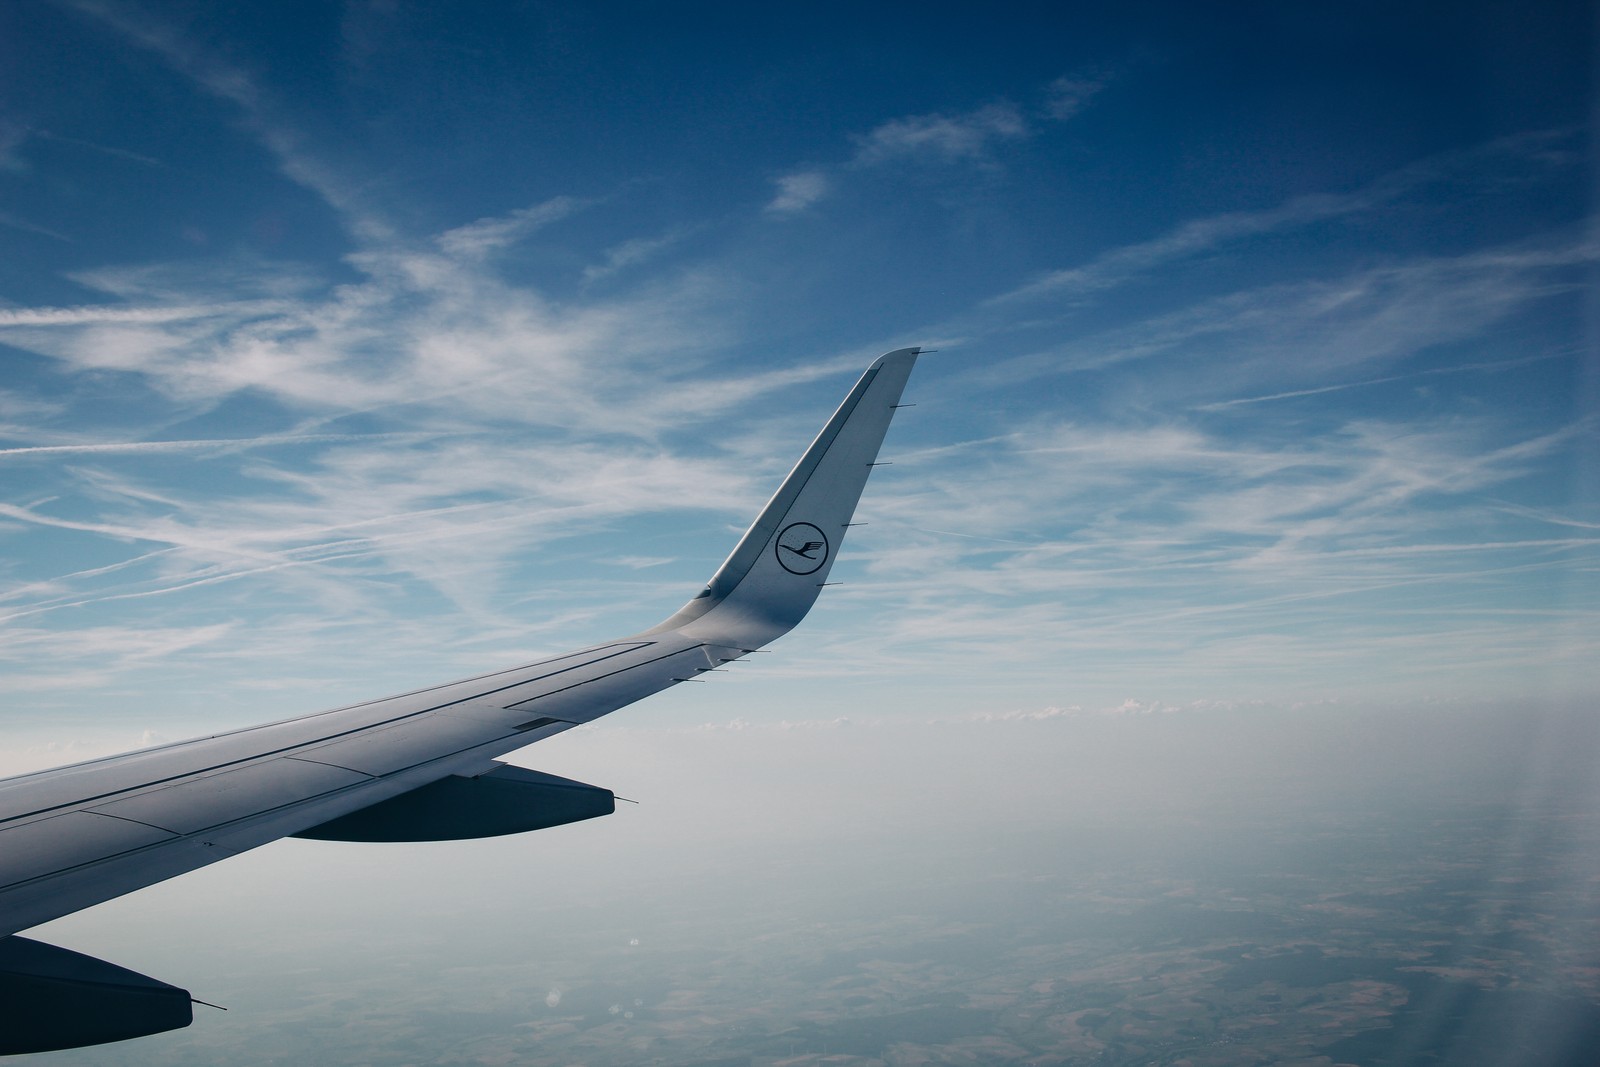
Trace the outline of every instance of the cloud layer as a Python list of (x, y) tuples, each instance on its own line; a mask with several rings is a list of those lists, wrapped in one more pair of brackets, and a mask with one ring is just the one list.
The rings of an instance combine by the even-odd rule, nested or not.
[[(1352, 688), (1400, 693), (1590, 685), (1595, 511), (1566, 477), (1592, 454), (1593, 411), (1575, 403), (1581, 300), (1597, 254), (1580, 208), (1561, 213), (1581, 166), (1575, 131), (1558, 123), (1415, 153), (1346, 175), (1132, 205), (1100, 171), (1133, 150), (1105, 141), (1152, 73), (1084, 65), (956, 94), (927, 88), (742, 160), (725, 147), (686, 180), (660, 152), (605, 177), (556, 168), (491, 181), (453, 160), (449, 199), (329, 130), (381, 127), (346, 114), (372, 70), (351, 68), (343, 104), (317, 112), (266, 64), (237, 62), (210, 37), (122, 3), (78, 3), (79, 33), (174, 80), (199, 123), (255, 162), (225, 173), (271, 203), (311, 203), (328, 226), (285, 253), (252, 243), (82, 246), (45, 286), (57, 299), (7, 299), (0, 330), (13, 371), (0, 386), (6, 583), (0, 594), (15, 682), (81, 714), (179, 670), (198, 680), (180, 719), (233, 692), (240, 720), (281, 698), (321, 705), (651, 623), (701, 582), (867, 359), (906, 342), (931, 346), (890, 443), (897, 464), (875, 475), (841, 586), (771, 672), (816, 679), (829, 700), (875, 676), (950, 715), (1024, 707), (1117, 707), (1137, 676), (1145, 703), (1319, 698)], [(12, 122), (0, 142), (8, 180), (35, 182), (53, 147), (117, 159), (148, 182), (182, 177), (166, 148)], [(11, 226), (50, 245), (63, 220), (40, 209)], [(731, 715), (752, 691), (733, 683), (703, 698)], [(175, 233), (199, 225), (171, 206), (150, 211)], [(1074, 205), (1122, 203), (1109, 226)], [(282, 678), (259, 678), (261, 662), (294, 662)]]

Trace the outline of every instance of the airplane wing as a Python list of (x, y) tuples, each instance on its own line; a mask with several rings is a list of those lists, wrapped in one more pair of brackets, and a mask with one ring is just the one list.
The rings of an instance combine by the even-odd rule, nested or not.
[(609, 790), (503, 764), (494, 758), (555, 735), (750, 653), (791, 629), (812, 606), (832, 566), (919, 350), (908, 348), (885, 354), (868, 368), (705, 588), (666, 621), (640, 633), (514, 668), (339, 709), (0, 780), (0, 1055), (118, 1041), (188, 1025), (192, 1016), (188, 992), (87, 956), (17, 936), (17, 932), (286, 836), (355, 841), (420, 841), (492, 836), (553, 826), (611, 813), (615, 799)]

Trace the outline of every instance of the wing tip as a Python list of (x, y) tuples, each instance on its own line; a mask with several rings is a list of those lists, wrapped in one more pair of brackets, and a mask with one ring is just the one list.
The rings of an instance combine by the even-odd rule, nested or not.
[[(867, 471), (873, 466), (898, 400), (922, 348), (915, 346), (888, 351), (872, 362), (706, 586), (679, 611), (644, 634), (683, 628), (718, 609), (742, 586), (768, 544), (777, 537), (817, 471), (831, 460), (836, 474), (820, 480), (803, 523), (821, 532), (815, 523), (847, 525), (864, 489)], [(755, 642), (758, 646), (790, 628), (808, 611), (819, 585), (811, 585), (807, 596), (790, 589), (782, 595), (758, 596), (733, 613), (759, 622), (767, 636)], [(819, 566), (801, 570), (784, 567), (790, 576), (807, 577), (830, 566), (836, 546)], [(854, 439), (837, 449), (841, 434), (852, 423), (860, 428)], [(883, 405), (857, 406), (874, 391), (887, 402)], [(780, 615), (785, 616), (782, 625), (771, 627)], [(857, 469), (852, 459), (863, 460)]]
[(870, 371), (877, 370), (891, 362), (908, 361), (914, 361), (923, 350), (922, 346), (912, 346), (887, 352), (877, 358), (866, 370)]

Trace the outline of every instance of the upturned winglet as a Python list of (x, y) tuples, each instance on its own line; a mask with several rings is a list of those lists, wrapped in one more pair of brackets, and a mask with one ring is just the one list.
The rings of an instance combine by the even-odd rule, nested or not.
[(920, 349), (915, 346), (886, 353), (870, 365), (703, 590), (651, 633), (673, 630), (710, 642), (753, 648), (775, 639), (798, 623), (814, 603), (836, 557)]

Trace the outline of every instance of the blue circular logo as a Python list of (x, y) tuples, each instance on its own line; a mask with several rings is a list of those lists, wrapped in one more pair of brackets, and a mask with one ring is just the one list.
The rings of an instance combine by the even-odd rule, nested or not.
[(824, 533), (816, 525), (806, 522), (795, 522), (784, 528), (776, 540), (775, 552), (777, 560), (784, 569), (796, 575), (809, 575), (820, 569), (827, 561), (829, 554), (829, 543)]

